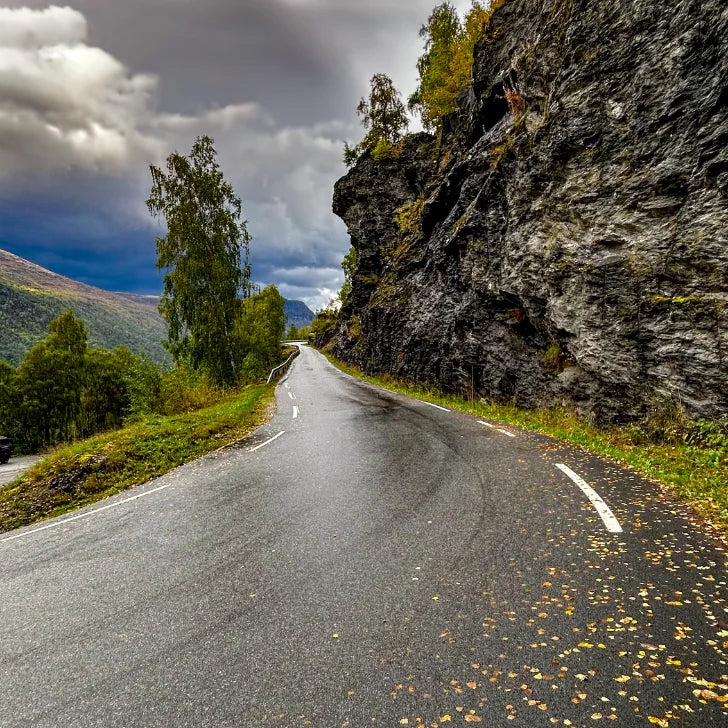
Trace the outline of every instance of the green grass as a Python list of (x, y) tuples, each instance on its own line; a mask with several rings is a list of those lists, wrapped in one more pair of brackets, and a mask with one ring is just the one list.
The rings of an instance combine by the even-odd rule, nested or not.
[(547, 435), (613, 459), (660, 483), (680, 499), (691, 504), (701, 516), (718, 529), (724, 537), (728, 535), (728, 440), (725, 435), (705, 437), (699, 444), (692, 444), (702, 429), (713, 432), (712, 423), (678, 424), (672, 433), (663, 432), (666, 442), (650, 442), (641, 427), (614, 427), (603, 429), (589, 425), (568, 410), (524, 410), (511, 405), (470, 401), (464, 396), (443, 394), (435, 388), (401, 381), (389, 376), (369, 376), (356, 367), (345, 364), (324, 350), (330, 362), (344, 372), (375, 385), (480, 417)]
[(143, 417), (121, 429), (59, 448), (13, 483), (0, 491), (0, 533), (56, 516), (107, 497), (160, 476), (181, 465), (212, 451), (240, 440), (266, 421), (274, 398), (275, 383), (269, 386), (250, 386), (208, 408), (177, 416), (152, 415)]

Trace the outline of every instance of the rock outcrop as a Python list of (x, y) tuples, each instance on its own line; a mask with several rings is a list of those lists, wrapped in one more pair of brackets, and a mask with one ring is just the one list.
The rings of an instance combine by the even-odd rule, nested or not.
[(346, 223), (358, 256), (351, 298), (341, 312), (334, 352), (366, 369), (529, 406), (568, 404), (600, 422), (640, 418), (651, 408), (674, 403), (696, 417), (715, 417), (728, 412), (728, 6), (724, 0), (581, 0), (509, 0), (493, 16), (476, 48), (472, 87), (459, 98), (460, 111), (446, 118), (441, 139), (422, 134), (407, 138), (400, 157), (376, 161), (366, 153), (335, 187), (334, 210)]

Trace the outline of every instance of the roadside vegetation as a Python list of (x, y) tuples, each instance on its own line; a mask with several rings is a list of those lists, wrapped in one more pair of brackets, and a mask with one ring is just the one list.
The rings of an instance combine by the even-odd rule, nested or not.
[(307, 341), (311, 333), (311, 325), (298, 328), (293, 322), (289, 327), (286, 334), (286, 341)]
[(485, 402), (462, 395), (443, 394), (435, 388), (401, 381), (388, 375), (372, 376), (363, 373), (359, 368), (345, 364), (324, 349), (330, 362), (345, 373), (384, 388), (487, 419), (547, 435), (613, 459), (664, 485), (681, 499), (691, 504), (701, 516), (718, 528), (725, 538), (728, 534), (728, 417), (718, 421), (691, 421), (674, 409), (658, 410), (647, 422), (636, 425), (598, 428), (581, 421), (573, 412), (564, 409), (542, 410), (524, 410), (511, 405)]
[[(244, 438), (267, 419), (273, 400), (274, 385), (256, 385), (228, 394), (215, 404), (193, 411), (167, 416), (156, 414), (138, 415), (121, 429), (58, 448), (19, 479), (0, 491), (0, 532), (11, 530), (89, 504), (160, 476), (181, 465)], [(199, 397), (201, 402), (211, 394), (203, 386), (201, 391), (187, 390), (187, 398)]]
[(284, 300), (273, 285), (260, 290), (252, 284), (248, 254), (251, 239), (242, 216), (242, 203), (221, 173), (211, 137), (198, 137), (189, 156), (170, 154), (165, 170), (151, 166), (152, 190), (147, 204), (151, 213), (165, 223), (166, 234), (157, 238), (157, 267), (164, 271), (164, 291), (159, 310), (169, 326), (165, 347), (172, 354), (173, 366), (163, 370), (147, 357), (138, 357), (122, 346), (112, 351), (88, 347), (86, 324), (69, 310), (50, 323), (47, 337), (32, 348), (17, 369), (0, 361), (0, 434), (14, 438), (16, 454), (52, 450), (47, 458), (0, 492), (0, 530), (17, 527), (82, 506), (163, 474), (181, 464), (243, 438), (264, 421), (274, 387), (264, 385), (269, 372), (292, 353), (281, 348), (285, 325)]
[(335, 333), (338, 321), (338, 310), (336, 301), (330, 301), (329, 305), (317, 311), (314, 319), (311, 325), (311, 330), (315, 345), (318, 347), (322, 347), (331, 340)]

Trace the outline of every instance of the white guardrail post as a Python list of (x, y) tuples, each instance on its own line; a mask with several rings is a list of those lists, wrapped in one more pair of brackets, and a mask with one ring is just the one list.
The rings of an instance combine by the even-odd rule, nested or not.
[(280, 370), (285, 370), (285, 368), (289, 366), (292, 361), (300, 352), (300, 348), (297, 348), (297, 350), (291, 354), (289, 358), (282, 364), (272, 370), (269, 375), (267, 382), (269, 385), (276, 372)]

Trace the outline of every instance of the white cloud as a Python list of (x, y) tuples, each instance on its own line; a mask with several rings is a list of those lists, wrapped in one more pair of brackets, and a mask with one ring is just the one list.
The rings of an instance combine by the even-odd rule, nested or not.
[(172, 134), (197, 133), (201, 126), (208, 126), (220, 130), (229, 131), (241, 125), (250, 126), (261, 129), (271, 129), (275, 127), (275, 122), (269, 114), (257, 103), (240, 103), (228, 105), (222, 108), (212, 109), (195, 116), (178, 114), (159, 114), (151, 121), (151, 125), (162, 132), (167, 132)]
[[(146, 165), (161, 162), (175, 149), (185, 154), (199, 134), (213, 135), (224, 171), (243, 200), (249, 231), (254, 235), (253, 261), (268, 278), (318, 306), (330, 287), (339, 285), (338, 258), (346, 246), (343, 225), (329, 212), (333, 182), (342, 173), (341, 140), (359, 132), (347, 124), (334, 121), (311, 126), (280, 126), (261, 104), (241, 101), (191, 114), (155, 112), (158, 80), (151, 74), (133, 74), (111, 54), (88, 43), (86, 17), (69, 7), (53, 7), (42, 10), (0, 8), (0, 184), (29, 192), (50, 188), (54, 173), (77, 181), (89, 172), (96, 173), (99, 195), (108, 194), (109, 186), (101, 180), (115, 177), (126, 181), (125, 188), (134, 194), (98, 201), (114, 224), (134, 228), (153, 224), (143, 204), (149, 182)], [(82, 186), (93, 198), (93, 183), (83, 181), (77, 189), (80, 196)], [(57, 193), (59, 201), (73, 196), (65, 189)]]
[[(343, 173), (342, 140), (355, 142), (363, 135), (354, 112), (358, 97), (368, 91), (368, 81), (375, 72), (388, 72), (406, 97), (416, 84), (416, 59), (423, 49), (417, 31), (434, 4), (431, 0), (357, 2), (353, 0), (214, 0), (205, 3), (171, 0), (74, 0), (87, 14), (66, 6), (32, 10), (19, 4), (41, 6), (44, 0), (6, 0), (13, 8), (0, 8), (0, 198), (23, 200), (26, 195), (51, 200), (61, 209), (90, 209), (102, 223), (142, 241), (148, 232), (152, 247), (155, 229), (143, 203), (149, 191), (148, 163), (161, 164), (172, 150), (187, 153), (198, 134), (214, 136), (222, 168), (241, 198), (253, 241), (252, 252), (255, 279), (279, 284), (284, 295), (305, 300), (313, 309), (325, 304), (342, 283), (340, 262), (349, 244), (343, 223), (330, 212), (333, 183)], [(456, 0), (458, 9), (467, 9), (471, 0)], [(133, 72), (120, 58), (136, 64)]]
[(26, 7), (13, 9), (0, 6), (0, 47), (37, 48), (64, 43), (82, 43), (87, 35), (87, 23), (85, 17), (79, 12), (67, 7), (52, 6), (42, 11), (30, 9)]
[(301, 298), (314, 308), (319, 308), (329, 300), (331, 288), (338, 290), (343, 281), (340, 262), (348, 246), (344, 224), (330, 212), (333, 184), (343, 172), (342, 140), (356, 131), (343, 122), (333, 122), (306, 127), (280, 126), (257, 104), (238, 104), (202, 113), (198, 116), (165, 115), (154, 120), (155, 130), (164, 136), (170, 149), (188, 150), (197, 134), (208, 134), (214, 138), (223, 170), (243, 201), (243, 212), (248, 221), (248, 229), (253, 236), (252, 257), (254, 274), (278, 285), (283, 295), (290, 298)]
[(131, 75), (122, 63), (103, 50), (86, 44), (87, 25), (84, 16), (71, 8), (55, 6), (42, 10), (0, 8), (0, 176), (67, 169), (114, 172), (158, 152), (160, 148), (159, 142), (142, 131), (149, 117), (150, 100), (156, 89), (156, 78), (143, 74)]

